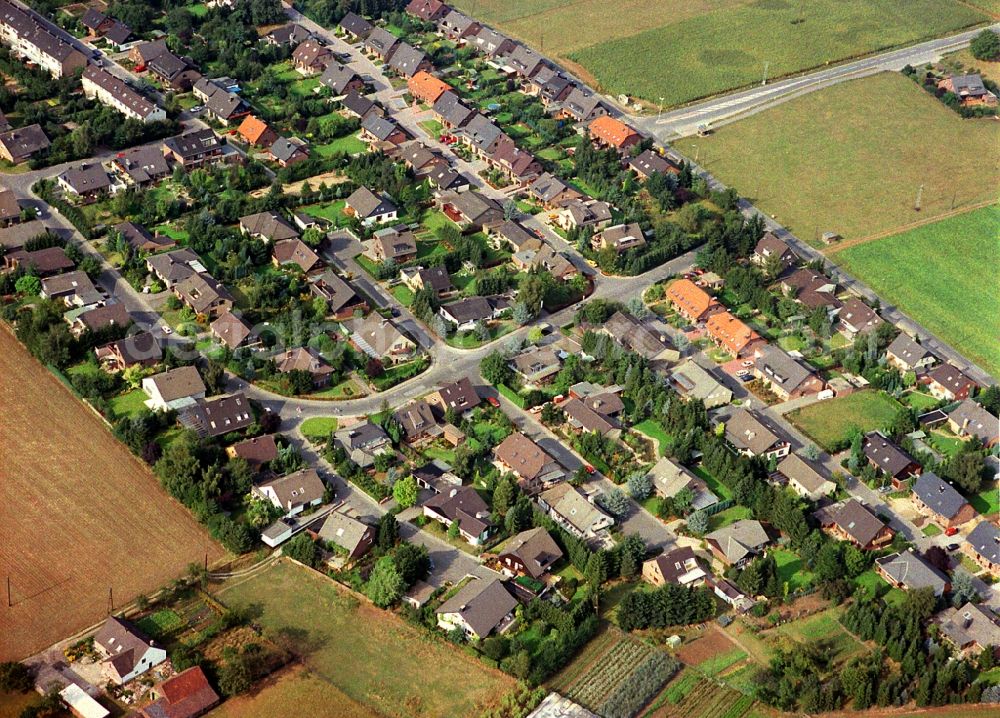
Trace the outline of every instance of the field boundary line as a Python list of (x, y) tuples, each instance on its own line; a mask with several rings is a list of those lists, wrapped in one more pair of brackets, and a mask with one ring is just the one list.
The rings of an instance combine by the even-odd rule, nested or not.
[(948, 211), (932, 217), (926, 217), (920, 220), (875, 234), (864, 237), (843, 241), (834, 246), (820, 250), (824, 255), (831, 256), (844, 250), (889, 237), (940, 221), (998, 204), (996, 199), (990, 199)]

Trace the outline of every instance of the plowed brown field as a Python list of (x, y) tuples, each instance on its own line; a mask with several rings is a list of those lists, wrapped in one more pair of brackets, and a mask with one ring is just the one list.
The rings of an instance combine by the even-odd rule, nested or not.
[[(107, 612), (110, 588), (117, 607), (141, 594), (150, 592), (183, 573), (188, 563), (217, 560), (224, 552), (185, 509), (166, 494), (148, 468), (115, 439), (103, 422), (26, 351), (5, 327), (0, 327), (0, 661), (25, 657), (100, 620)], [(8, 606), (7, 577), (10, 581), (12, 606)]]

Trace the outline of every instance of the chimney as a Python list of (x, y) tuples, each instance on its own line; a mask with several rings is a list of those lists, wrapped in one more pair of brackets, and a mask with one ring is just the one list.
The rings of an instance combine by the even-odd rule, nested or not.
[(971, 626), (972, 622), (972, 617), (971, 612), (965, 612), (963, 615), (963, 626), (966, 630)]
[(452, 497), (456, 496), (458, 492), (459, 491), (455, 488), (451, 489), (449, 496)]

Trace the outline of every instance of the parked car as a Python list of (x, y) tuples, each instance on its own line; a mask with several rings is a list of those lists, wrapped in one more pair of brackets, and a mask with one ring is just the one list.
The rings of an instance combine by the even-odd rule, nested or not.
[(947, 551), (952, 552), (953, 552), (959, 549), (959, 544), (957, 543), (952, 543), (947, 545)]
[(953, 536), (957, 534), (958, 532), (958, 528), (954, 527), (948, 527), (945, 531), (945, 535), (948, 536)]
[(754, 366), (754, 362), (751, 360), (745, 360), (741, 363), (742, 367), (749, 368)]
[(594, 475), (596, 473), (596, 469), (591, 465), (589, 464), (585, 464), (584, 467), (585, 471), (590, 475)]
[(493, 397), (487, 397), (487, 402), (492, 406), (498, 408), (500, 407), (500, 403), (497, 398)]

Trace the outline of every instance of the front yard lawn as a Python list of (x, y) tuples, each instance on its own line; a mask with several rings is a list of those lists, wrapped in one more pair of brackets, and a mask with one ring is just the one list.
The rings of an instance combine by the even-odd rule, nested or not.
[(311, 417), (302, 422), (300, 429), (303, 435), (311, 441), (324, 440), (338, 427), (338, 421), (336, 417)]
[(443, 125), (438, 121), (433, 119), (430, 119), (419, 122), (419, 126), (433, 139), (437, 139), (443, 130)]
[(391, 293), (402, 305), (408, 307), (413, 303), (414, 297), (413, 291), (408, 287), (402, 284), (400, 284), (392, 288)]
[(789, 419), (820, 446), (831, 454), (846, 448), (852, 428), (865, 432), (884, 428), (893, 418), (901, 405), (889, 395), (879, 391), (865, 390), (845, 396), (819, 402), (786, 414)]
[(942, 532), (941, 528), (937, 524), (933, 523), (927, 523), (922, 529), (923, 534), (928, 537), (933, 537), (941, 534)]

